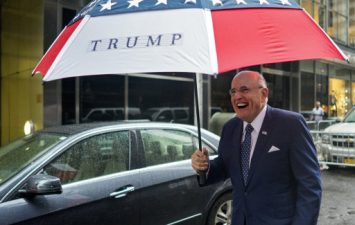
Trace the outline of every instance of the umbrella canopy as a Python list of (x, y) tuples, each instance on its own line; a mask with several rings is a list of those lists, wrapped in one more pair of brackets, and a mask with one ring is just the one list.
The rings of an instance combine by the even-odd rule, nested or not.
[(263, 64), (297, 60), (327, 58), (346, 60), (346, 57), (330, 38), (294, 0), (129, 0), (125, 1), (113, 0), (95, 0), (86, 6), (61, 33), (32, 72), (44, 74), (44, 81), (80, 76), (106, 74), (161, 72), (188, 72), (208, 74), (216, 74), (242, 67)]

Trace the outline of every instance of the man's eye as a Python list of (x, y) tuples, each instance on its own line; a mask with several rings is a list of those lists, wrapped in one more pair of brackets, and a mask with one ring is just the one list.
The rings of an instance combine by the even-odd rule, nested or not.
[(239, 90), (241, 93), (246, 93), (250, 90), (247, 88), (243, 88)]

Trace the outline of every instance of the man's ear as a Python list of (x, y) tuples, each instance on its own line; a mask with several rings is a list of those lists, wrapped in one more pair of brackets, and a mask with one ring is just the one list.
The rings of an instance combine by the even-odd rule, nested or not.
[(263, 88), (262, 91), (262, 95), (266, 98), (268, 98), (269, 93), (269, 89), (267, 88)]

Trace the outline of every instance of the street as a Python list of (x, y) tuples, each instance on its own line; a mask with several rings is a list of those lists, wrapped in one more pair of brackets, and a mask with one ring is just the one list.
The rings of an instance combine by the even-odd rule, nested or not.
[(336, 168), (338, 169), (322, 170), (323, 192), (322, 202), (321, 209), (318, 222), (318, 225), (355, 225), (355, 168)]

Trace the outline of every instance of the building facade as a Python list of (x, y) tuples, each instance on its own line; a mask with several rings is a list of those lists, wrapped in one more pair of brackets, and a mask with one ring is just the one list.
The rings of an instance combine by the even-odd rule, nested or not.
[[(194, 115), (193, 74), (173, 73), (112, 75), (80, 77), (42, 83), (40, 76), (31, 76), (31, 72), (43, 54), (66, 24), (73, 18), (77, 11), (89, 2), (89, 0), (0, 0), (1, 11), (0, 40), (1, 53), (0, 58), (1, 77), (0, 108), (0, 126), (1, 146), (23, 135), (23, 124), (32, 119), (37, 129), (54, 125), (123, 119), (147, 119), (188, 123), (195, 123)], [(355, 102), (355, 0), (298, 0), (300, 4), (328, 34), (350, 58), (350, 63), (328, 60), (308, 60), (256, 66), (249, 69), (258, 70), (264, 75), (270, 90), (269, 105), (299, 112), (306, 112), (313, 109), (315, 101), (319, 100), (329, 117), (343, 117)], [(205, 75), (199, 76), (200, 109), (203, 127), (208, 128), (208, 121), (213, 113), (219, 111), (232, 112), (228, 91), (232, 77), (238, 71), (230, 71), (215, 77)]]

